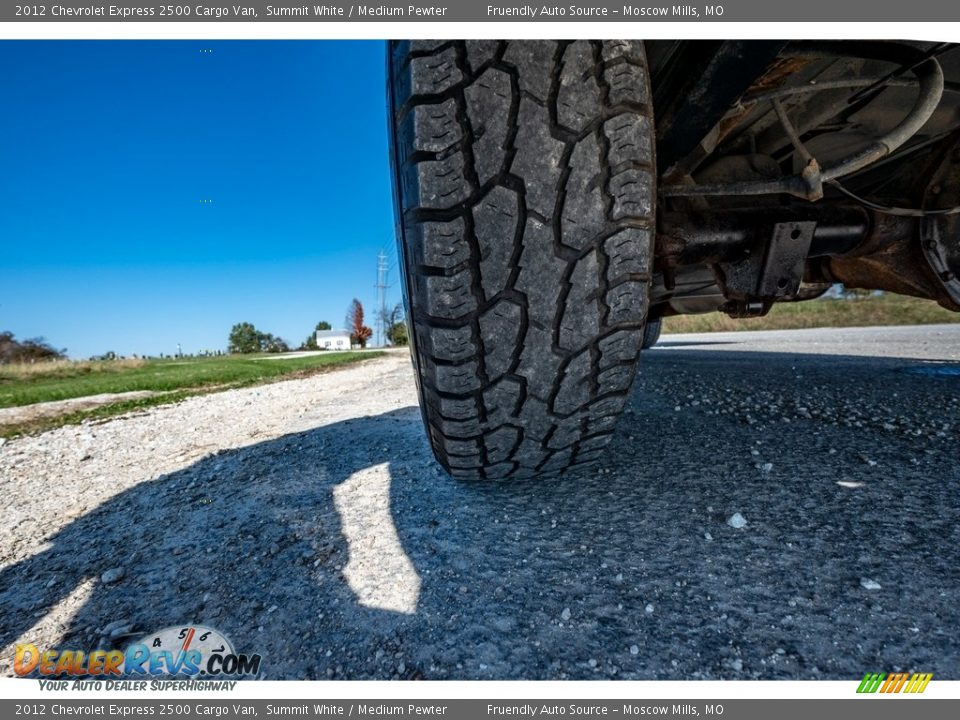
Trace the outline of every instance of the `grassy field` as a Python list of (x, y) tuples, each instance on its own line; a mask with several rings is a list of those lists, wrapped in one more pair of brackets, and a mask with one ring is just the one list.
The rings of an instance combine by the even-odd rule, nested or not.
[(698, 333), (728, 331), (797, 329), (807, 328), (937, 324), (960, 322), (960, 313), (949, 312), (931, 301), (890, 294), (853, 299), (825, 299), (794, 303), (780, 303), (775, 305), (767, 316), (761, 318), (733, 319), (721, 313), (667, 317), (663, 325), (663, 333)]
[(287, 377), (302, 377), (363, 360), (381, 356), (381, 352), (366, 351), (362, 352), (341, 352), (280, 359), (264, 355), (244, 355), (201, 358), (75, 362), (63, 361), (25, 365), (0, 366), (0, 409), (109, 393), (148, 391), (156, 394), (147, 398), (122, 399), (91, 409), (64, 412), (54, 417), (45, 417), (0, 425), (0, 437), (9, 437), (93, 418), (107, 417), (154, 405), (178, 401), (188, 396), (257, 384)]

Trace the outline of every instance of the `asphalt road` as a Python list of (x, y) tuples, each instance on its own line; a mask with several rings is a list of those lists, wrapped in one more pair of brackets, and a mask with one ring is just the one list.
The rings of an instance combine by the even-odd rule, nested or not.
[[(644, 355), (635, 392), (603, 470), (554, 480), (482, 485), (453, 482), (433, 464), (422, 432), (407, 359), (397, 355), (342, 373), (213, 395), (97, 427), (66, 429), (0, 446), (0, 491), (17, 502), (16, 539), (0, 571), (0, 648), (26, 637), (90, 648), (186, 621), (202, 622), (229, 634), (238, 649), (263, 653), (266, 678), (716, 679), (721, 678), (859, 679), (867, 671), (926, 671), (941, 679), (960, 679), (960, 332), (960, 326), (672, 336)], [(72, 502), (71, 514), (32, 498), (48, 482)]]
[(946, 325), (866, 327), (748, 332), (734, 332), (670, 335), (663, 335), (656, 350), (709, 346), (713, 349), (756, 352), (775, 352), (840, 356), (918, 359), (942, 362), (949, 361), (960, 362), (960, 324)]

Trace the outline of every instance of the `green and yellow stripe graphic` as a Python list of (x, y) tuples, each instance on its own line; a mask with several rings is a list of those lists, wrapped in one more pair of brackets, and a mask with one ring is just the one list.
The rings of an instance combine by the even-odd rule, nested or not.
[(882, 673), (871, 673), (867, 672), (864, 676), (856, 691), (858, 693), (909, 693), (913, 694), (922, 693), (932, 678), (932, 673), (894, 673), (890, 674)]

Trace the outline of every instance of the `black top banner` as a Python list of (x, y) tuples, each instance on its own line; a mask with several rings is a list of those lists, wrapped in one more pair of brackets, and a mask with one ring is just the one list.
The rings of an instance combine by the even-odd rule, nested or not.
[(173, 700), (142, 697), (136, 700), (103, 700), (68, 698), (60, 696), (23, 701), (0, 700), (0, 710), (4, 717), (29, 716), (34, 720), (54, 720), (66, 716), (135, 718), (168, 716), (213, 717), (222, 720), (257, 717), (294, 717), (300, 720), (367, 719), (424, 720), (547, 720), (560, 716), (582, 720), (632, 720), (639, 717), (692, 718), (721, 718), (725, 720), (806, 720), (817, 717), (843, 717), (849, 720), (899, 720), (907, 714), (913, 720), (938, 720), (956, 715), (960, 701), (943, 699), (916, 701), (838, 699), (830, 700), (740, 699), (707, 700), (695, 699), (671, 700), (649, 699), (607, 700), (481, 699), (320, 700), (238, 699), (228, 696), (220, 700)]
[(638, 25), (649, 22), (792, 22), (809, 21), (832, 22), (941, 22), (960, 21), (960, 3), (945, 3), (941, 0), (873, 0), (867, 3), (860, 0), (807, 0), (802, 3), (774, 3), (767, 0), (731, 0), (718, 4), (660, 4), (649, 1), (595, 0), (573, 3), (497, 2), (491, 3), (475, 0), (447, 3), (424, 0), (403, 3), (369, 4), (330, 2), (312, 4), (270, 3), (250, 0), (237, 4), (202, 3), (102, 2), (87, 0), (63, 0), (46, 4), (3, 3), (0, 7), (0, 21), (16, 22), (424, 22), (623, 22)]

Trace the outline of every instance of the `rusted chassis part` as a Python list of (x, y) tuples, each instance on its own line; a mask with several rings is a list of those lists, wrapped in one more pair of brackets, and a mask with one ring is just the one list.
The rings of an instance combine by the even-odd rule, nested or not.
[[(655, 252), (666, 288), (670, 290), (670, 277), (684, 266), (711, 265), (728, 304), (723, 309), (736, 316), (763, 314), (774, 300), (796, 300), (802, 286), (842, 283), (849, 288), (878, 289), (937, 301), (945, 308), (960, 312), (960, 301), (950, 295), (943, 280), (927, 261), (923, 248), (919, 237), (927, 219), (892, 216), (853, 205), (836, 204), (804, 208), (744, 211), (661, 212)], [(803, 257), (776, 257), (778, 227), (790, 229), (783, 245), (792, 245)], [(810, 233), (807, 242), (794, 235), (797, 228)]]
[[(658, 171), (660, 182), (652, 316), (719, 308), (734, 316), (762, 315), (776, 302), (808, 299), (838, 281), (851, 288), (878, 289), (934, 300), (946, 308), (960, 312), (960, 214), (925, 214), (960, 207), (960, 60), (955, 45), (892, 42), (804, 43), (780, 41), (648, 42), (657, 112)], [(692, 294), (711, 298), (692, 311), (673, 302)], [(865, 123), (873, 128), (873, 141), (860, 140), (856, 133)], [(861, 195), (852, 194), (837, 181), (849, 176)], [(882, 93), (896, 87), (911, 89), (894, 100)], [(822, 143), (840, 137), (840, 151)], [(875, 112), (864, 121), (859, 112)]]
[[(920, 230), (921, 243), (925, 257), (955, 306), (960, 306), (960, 214), (938, 216), (929, 216), (923, 219)], [(924, 196), (924, 208), (937, 209), (960, 205), (960, 133), (956, 133), (950, 148), (933, 174)]]

